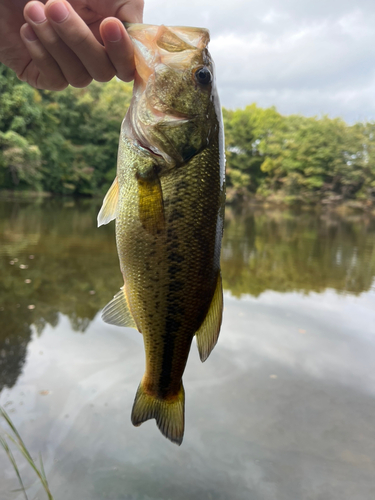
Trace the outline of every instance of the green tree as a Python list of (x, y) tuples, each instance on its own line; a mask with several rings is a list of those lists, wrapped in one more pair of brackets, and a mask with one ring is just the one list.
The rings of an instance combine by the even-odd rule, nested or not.
[(56, 122), (53, 131), (41, 144), (45, 174), (45, 188), (50, 191), (71, 194), (94, 194), (103, 191), (112, 181), (116, 174), (116, 159), (121, 122), (125, 115), (130, 102), (132, 93), (131, 85), (115, 80), (103, 85), (94, 83), (85, 89), (77, 89), (69, 88), (59, 93), (43, 92), (43, 106), (50, 120)]
[[(120, 127), (131, 100), (132, 86), (115, 79), (105, 84), (93, 83), (85, 89), (68, 88), (62, 92), (37, 91), (19, 80), (8, 68), (0, 64), (0, 188), (22, 190), (43, 190), (58, 194), (90, 195), (104, 194), (116, 176), (116, 160)], [(263, 109), (252, 103), (244, 109), (230, 110), (223, 109), (227, 163), (227, 198), (229, 202), (254, 196), (261, 199), (271, 197), (286, 201), (329, 202), (355, 199), (371, 206), (375, 203), (375, 122), (359, 123), (350, 126), (340, 119), (305, 117), (298, 115), (282, 116), (274, 107)]]
[(10, 189), (18, 186), (28, 188), (33, 190), (40, 191), (42, 186), (41, 157), (41, 153), (38, 146), (31, 144), (23, 137), (16, 132), (10, 130), (6, 133), (0, 132), (0, 184)]
[(275, 131), (282, 127), (282, 116), (277, 112), (275, 108), (269, 108), (265, 110), (253, 104), (242, 110), (228, 111), (224, 109), (223, 113), (226, 142), (227, 170), (228, 186), (235, 192), (243, 194), (249, 192), (255, 193), (266, 175), (261, 169), (261, 166), (264, 161), (264, 155), (260, 147), (262, 143), (266, 144), (269, 138)]

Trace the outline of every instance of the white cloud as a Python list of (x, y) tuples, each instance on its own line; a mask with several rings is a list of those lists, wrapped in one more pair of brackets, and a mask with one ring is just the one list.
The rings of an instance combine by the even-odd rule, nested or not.
[(372, 352), (375, 342), (374, 334), (375, 314), (372, 305), (374, 298), (373, 292), (364, 293), (357, 297), (339, 295), (328, 289), (321, 294), (311, 293), (305, 296), (294, 293), (282, 293), (267, 291), (257, 298), (242, 296), (240, 301), (231, 297), (228, 292), (225, 296), (226, 310), (224, 314), (223, 333), (220, 338), (220, 345), (228, 350), (226, 355), (232, 359), (238, 369), (245, 371), (251, 366), (255, 367), (270, 361), (274, 362), (276, 371), (278, 365), (300, 374), (304, 373), (313, 378), (338, 382), (349, 387), (355, 387), (362, 392), (375, 394), (375, 373), (368, 368), (372, 365)]
[(259, 18), (263, 23), (270, 24), (274, 24), (279, 21), (282, 20), (288, 19), (289, 16), (283, 13), (279, 13), (272, 9), (271, 9), (266, 13), (267, 14), (259, 17)]
[(358, 0), (355, 4), (347, 0), (318, 0), (314, 2), (301, 2), (297, 0), (286, 0), (281, 3), (275, 0), (233, 0), (229, 2), (216, 0), (177, 2), (170, 0), (146, 0), (145, 11), (145, 22), (170, 25), (192, 25), (209, 27), (211, 34), (210, 50), (216, 63), (220, 94), (223, 105), (229, 107), (243, 107), (254, 100), (262, 106), (275, 105), (283, 114), (299, 112), (311, 115), (327, 113), (333, 116), (341, 116), (350, 121), (361, 119), (375, 119), (375, 29), (375, 3), (365, 0)]

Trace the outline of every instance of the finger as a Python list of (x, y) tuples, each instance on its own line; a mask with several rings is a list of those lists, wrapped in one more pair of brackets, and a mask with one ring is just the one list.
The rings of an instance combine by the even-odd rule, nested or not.
[(100, 19), (92, 23), (89, 23), (88, 25), (91, 31), (95, 37), (97, 41), (101, 44), (103, 44), (103, 42), (100, 33), (100, 25), (103, 19), (101, 17)]
[(61, 39), (55, 31), (45, 16), (44, 6), (41, 2), (33, 1), (25, 5), (24, 13), (24, 17), (31, 27), (46, 50), (56, 62), (68, 83), (75, 87), (85, 87), (93, 80), (83, 64), (76, 55)]
[(129, 82), (134, 78), (135, 65), (134, 64), (134, 52), (132, 43), (122, 23), (118, 20), (114, 18), (107, 18), (100, 24), (100, 33), (108, 55), (113, 65), (116, 70), (116, 74), (121, 80)]
[(126, 2), (120, 7), (116, 13), (116, 17), (122, 21), (126, 22), (139, 23), (143, 23), (143, 18), (144, 0), (136, 0), (138, 1)]
[[(21, 37), (29, 53), (32, 60), (25, 70), (23, 75), (21, 75), (22, 79), (26, 79), (30, 85), (40, 89), (53, 90), (62, 90), (67, 87), (68, 83), (65, 78), (56, 62), (39, 40), (36, 34), (28, 24), (24, 24), (20, 30)], [(39, 70), (40, 71), (35, 71), (35, 67)]]
[(115, 70), (107, 55), (104, 47), (98, 42), (88, 26), (74, 10), (69, 3), (64, 0), (49, 0), (46, 5), (45, 10), (46, 16), (49, 21), (58, 35), (63, 41), (78, 57), (84, 65), (88, 72), (95, 80), (103, 82), (112, 79), (115, 74)]

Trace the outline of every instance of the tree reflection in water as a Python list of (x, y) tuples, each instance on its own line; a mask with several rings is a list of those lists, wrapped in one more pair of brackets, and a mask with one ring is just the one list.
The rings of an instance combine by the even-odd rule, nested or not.
[[(73, 331), (83, 333), (97, 313), (112, 297), (122, 285), (115, 245), (113, 224), (96, 229), (96, 216), (101, 202), (89, 200), (40, 200), (36, 201), (0, 202), (0, 389), (13, 386), (21, 372), (33, 327), (39, 336), (46, 325), (57, 326), (60, 312), (69, 317)], [(247, 293), (256, 296), (267, 290), (282, 292), (296, 291), (302, 293), (321, 292), (330, 287), (338, 293), (359, 294), (371, 288), (375, 274), (375, 220), (363, 215), (340, 216), (336, 214), (299, 212), (278, 209), (268, 210), (248, 210), (241, 214), (230, 208), (226, 216), (222, 258), (223, 287), (237, 297)]]

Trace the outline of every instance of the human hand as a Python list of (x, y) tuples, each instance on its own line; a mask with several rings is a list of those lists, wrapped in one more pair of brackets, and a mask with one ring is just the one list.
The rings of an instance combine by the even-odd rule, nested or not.
[(131, 81), (134, 73), (134, 58), (132, 44), (121, 21), (142, 22), (143, 0), (73, 0), (69, 3), (65, 0), (48, 0), (45, 5), (40, 1), (10, 0), (0, 0), (0, 31), (5, 34), (0, 38), (0, 61), (15, 71), (20, 79), (37, 88), (52, 90), (61, 90), (69, 84), (76, 87), (85, 87), (94, 79), (98, 81), (108, 81), (116, 75), (124, 81)]

